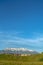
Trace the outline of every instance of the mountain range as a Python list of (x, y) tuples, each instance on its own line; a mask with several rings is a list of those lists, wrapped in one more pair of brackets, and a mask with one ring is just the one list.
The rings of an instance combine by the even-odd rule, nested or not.
[(31, 50), (24, 48), (7, 48), (3, 50), (0, 50), (0, 54), (37, 54), (39, 52)]

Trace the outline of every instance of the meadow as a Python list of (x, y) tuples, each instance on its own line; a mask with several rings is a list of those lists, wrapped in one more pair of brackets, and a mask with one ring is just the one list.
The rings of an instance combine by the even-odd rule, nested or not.
[(43, 65), (43, 53), (41, 54), (36, 54), (28, 56), (18, 56), (11, 54), (0, 54), (0, 65)]

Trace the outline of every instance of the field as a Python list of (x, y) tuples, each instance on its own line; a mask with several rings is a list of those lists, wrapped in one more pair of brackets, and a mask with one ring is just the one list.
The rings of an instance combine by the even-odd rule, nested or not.
[(0, 54), (0, 65), (43, 65), (43, 54), (39, 54), (28, 56), (16, 56), (9, 54), (11, 55), (7, 54)]

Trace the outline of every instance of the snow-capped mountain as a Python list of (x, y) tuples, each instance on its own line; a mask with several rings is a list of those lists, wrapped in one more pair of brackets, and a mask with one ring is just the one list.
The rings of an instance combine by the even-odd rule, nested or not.
[(3, 50), (0, 50), (0, 55), (1, 53), (4, 54), (2, 53), (7, 54), (5, 53), (10, 54), (37, 54), (38, 52), (31, 50), (24, 48), (7, 48)]
[(33, 52), (33, 50), (30, 50), (26, 48), (7, 48), (4, 50), (16, 51), (29, 51)]

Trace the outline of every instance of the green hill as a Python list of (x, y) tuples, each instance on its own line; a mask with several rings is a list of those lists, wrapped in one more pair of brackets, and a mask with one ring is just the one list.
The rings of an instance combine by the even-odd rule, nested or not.
[(41, 54), (36, 54), (28, 56), (16, 56), (15, 54), (15, 57), (13, 53), (12, 55), (10, 54), (0, 54), (0, 65), (43, 65), (43, 53)]

